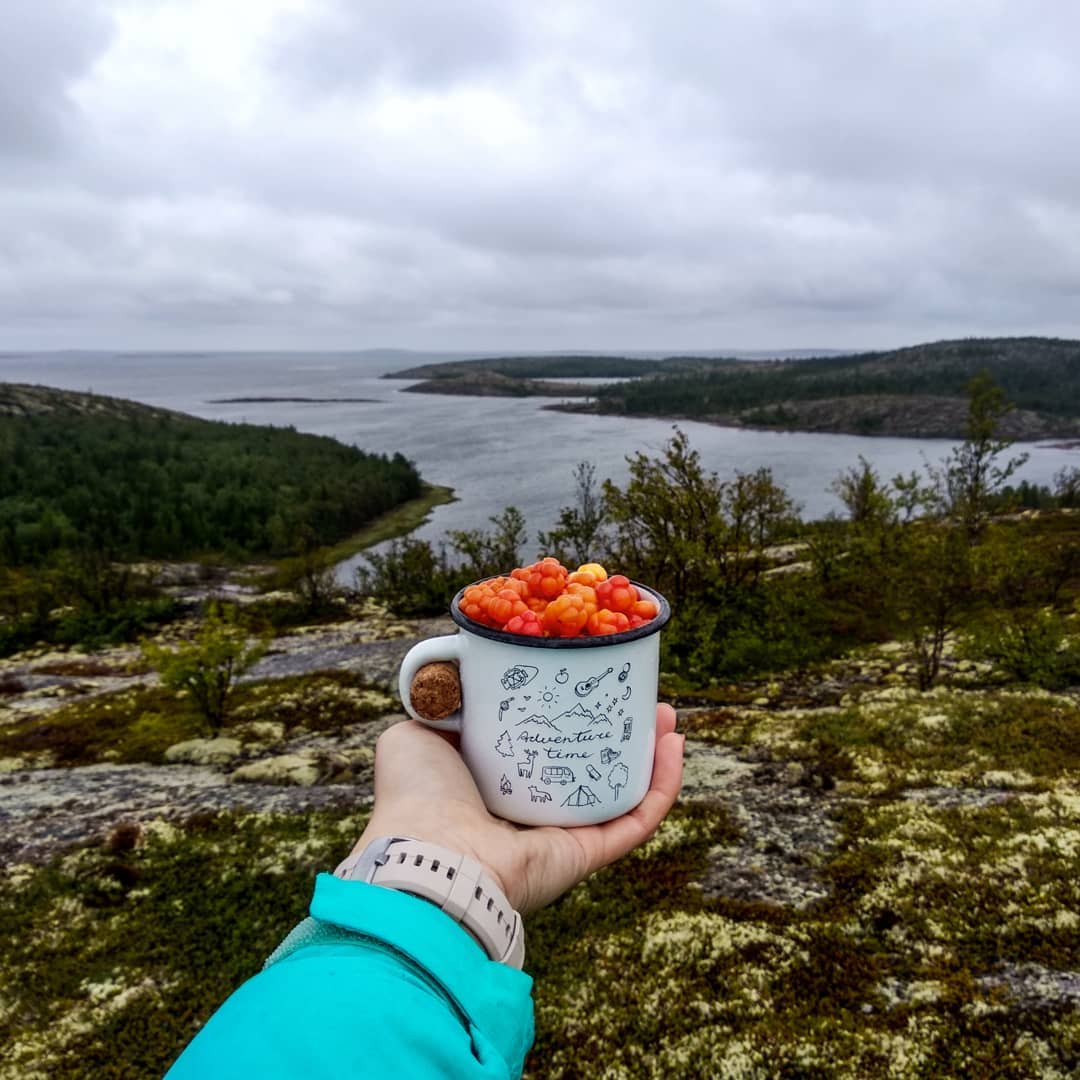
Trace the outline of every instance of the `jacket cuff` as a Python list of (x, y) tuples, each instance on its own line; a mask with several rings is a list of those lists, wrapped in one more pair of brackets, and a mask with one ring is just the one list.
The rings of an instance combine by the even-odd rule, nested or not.
[[(434, 905), (409, 894), (360, 882), (346, 881), (326, 873), (318, 875), (309, 914), (318, 921), (383, 943), (415, 964), (442, 990), (469, 1022), (493, 1044), (510, 1068), (520, 1070), (533, 1037), (532, 978), (524, 973), (490, 959), (473, 937)], [(319, 944), (317, 935), (303, 944)]]

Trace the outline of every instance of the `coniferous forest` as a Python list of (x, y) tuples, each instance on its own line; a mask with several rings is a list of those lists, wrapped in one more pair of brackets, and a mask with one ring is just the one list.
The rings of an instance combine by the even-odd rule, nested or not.
[(59, 422), (54, 414), (0, 418), (0, 559), (10, 565), (42, 564), (63, 550), (90, 548), (117, 558), (180, 558), (214, 551), (238, 557), (287, 555), (306, 545), (327, 545), (343, 539), (376, 516), (419, 494), (421, 482), (416, 469), (403, 456), (372, 455), (329, 438), (298, 433), (294, 429), (211, 422), (156, 410), (124, 416), (71, 414)]
[(194, 560), (207, 566), (247, 559), (285, 559), (281, 573), (319, 584), (331, 572), (321, 551), (351, 536), (380, 515), (420, 495), (422, 483), (416, 468), (402, 456), (372, 455), (330, 438), (298, 433), (294, 429), (214, 422), (114, 399), (40, 388), (0, 385), (0, 657), (38, 642), (93, 645), (128, 640), (179, 615), (177, 603), (154, 584), (152, 571), (135, 572), (132, 565), (142, 560)]

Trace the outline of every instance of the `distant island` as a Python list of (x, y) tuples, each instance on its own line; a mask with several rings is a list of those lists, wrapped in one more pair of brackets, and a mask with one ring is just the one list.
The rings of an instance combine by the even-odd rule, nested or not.
[(597, 387), (578, 383), (551, 381), (513, 377), (495, 371), (473, 370), (455, 376), (428, 379), (404, 388), (404, 392), (485, 397), (586, 397), (596, 394)]
[[(1017, 338), (973, 338), (924, 344), (894, 350), (782, 360), (748, 360), (731, 357), (675, 356), (653, 361), (611, 356), (509, 357), (431, 364), (383, 376), (424, 380), (406, 389), (413, 392), (492, 396), (540, 396), (583, 399), (545, 407), (568, 412), (689, 419), (726, 426), (792, 431), (926, 438), (964, 437), (967, 383), (980, 371), (987, 371), (1016, 408), (1003, 420), (1002, 435), (1017, 440), (1066, 439), (1080, 437), (1080, 341), (1037, 337)], [(598, 386), (542, 380), (600, 377), (623, 380)]]
[(376, 399), (347, 397), (334, 397), (328, 398), (293, 396), (246, 396), (229, 398), (209, 399), (208, 404), (276, 403), (376, 403)]
[(557, 355), (484, 358), (433, 363), (385, 374), (381, 378), (400, 380), (423, 380), (405, 388), (406, 392), (488, 397), (522, 397), (539, 396), (565, 398), (583, 398), (595, 394), (597, 387), (556, 380), (582, 378), (617, 378), (638, 377), (654, 373), (660, 369), (660, 361), (620, 357), (580, 355)]
[(473, 376), (495, 374), (514, 379), (613, 378), (641, 376), (660, 370), (663, 362), (628, 357), (581, 354), (573, 355), (501, 357), (435, 362), (384, 374), (382, 379), (399, 380), (430, 380), (435, 381), (467, 379)]

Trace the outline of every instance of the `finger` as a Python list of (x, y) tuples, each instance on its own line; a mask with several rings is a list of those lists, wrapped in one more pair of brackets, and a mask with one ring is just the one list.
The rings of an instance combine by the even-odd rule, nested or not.
[(653, 774), (650, 789), (640, 804), (627, 814), (602, 824), (570, 830), (584, 852), (589, 873), (623, 856), (654, 833), (676, 800), (682, 782), (684, 736), (670, 732), (657, 741)]
[(662, 703), (657, 705), (657, 714), (656, 735), (657, 739), (675, 730), (677, 719), (675, 711), (671, 706), (665, 703)]
[(643, 800), (627, 814), (601, 826), (604, 831), (605, 863), (621, 857), (654, 833), (677, 799), (682, 783), (684, 736), (671, 733), (658, 742), (651, 786)]

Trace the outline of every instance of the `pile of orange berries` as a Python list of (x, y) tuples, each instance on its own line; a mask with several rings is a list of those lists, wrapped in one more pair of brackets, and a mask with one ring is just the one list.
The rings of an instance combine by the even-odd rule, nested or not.
[(651, 599), (642, 597), (636, 587), (623, 575), (609, 575), (603, 566), (589, 562), (571, 573), (556, 558), (548, 557), (530, 565), (513, 570), (508, 577), (494, 577), (466, 588), (459, 603), (460, 611), (477, 623), (519, 635), (563, 638), (612, 634), (642, 626), (658, 615), (658, 605)]

